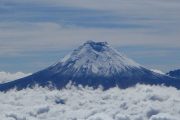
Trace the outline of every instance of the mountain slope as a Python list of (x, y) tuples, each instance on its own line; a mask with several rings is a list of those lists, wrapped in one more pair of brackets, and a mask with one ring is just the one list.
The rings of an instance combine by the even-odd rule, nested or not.
[(172, 77), (179, 78), (180, 80), (180, 68), (179, 70), (170, 71), (170, 72), (166, 74)]
[(74, 77), (86, 75), (87, 77), (88, 75), (107, 76), (105, 77), (111, 76), (115, 74), (121, 73), (123, 71), (127, 71), (130, 69), (137, 68), (138, 70), (141, 66), (133, 61), (122, 55), (112, 48), (105, 42), (101, 42), (97, 43), (90, 41), (88, 41), (77, 49), (72, 52), (72, 53), (68, 55), (58, 63), (53, 66), (52, 65), (49, 69), (53, 71), (55, 72), (53, 73), (60, 73), (64, 75), (68, 75), (73, 74)]
[(37, 84), (41, 86), (47, 86), (50, 84), (55, 87), (60, 88), (64, 88), (70, 81), (75, 85), (81, 85), (85, 86), (87, 85), (96, 88), (100, 85), (107, 89), (116, 86), (118, 86), (122, 88), (126, 88), (134, 85), (138, 83), (155, 85), (159, 84), (163, 84), (167, 86), (173, 86), (180, 89), (180, 81), (174, 78), (156, 73), (143, 67), (137, 63), (118, 52), (105, 42), (98, 42), (88, 41), (68, 55), (63, 59), (59, 62), (45, 69), (30, 76), (11, 82), (0, 85), (0, 90), (5, 91), (15, 87), (19, 90), (27, 87), (31, 87)]

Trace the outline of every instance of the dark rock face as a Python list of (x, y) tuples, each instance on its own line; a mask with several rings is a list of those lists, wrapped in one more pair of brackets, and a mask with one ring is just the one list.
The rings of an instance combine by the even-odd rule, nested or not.
[(172, 77), (179, 78), (180, 80), (180, 69), (172, 71), (171, 71), (168, 73), (166, 74)]
[(32, 87), (37, 84), (44, 87), (50, 85), (59, 89), (63, 88), (70, 82), (75, 85), (90, 86), (96, 88), (101, 85), (104, 89), (108, 89), (112, 87), (118, 86), (121, 88), (127, 88), (135, 85), (138, 83), (140, 84), (159, 85), (163, 84), (167, 86), (173, 86), (180, 89), (180, 81), (172, 77), (155, 73), (143, 67), (137, 63), (118, 52), (105, 42), (98, 42), (88, 41), (68, 55), (58, 63), (27, 77), (3, 84), (0, 84), (0, 91), (6, 91), (15, 87), (19, 90), (29, 87)]

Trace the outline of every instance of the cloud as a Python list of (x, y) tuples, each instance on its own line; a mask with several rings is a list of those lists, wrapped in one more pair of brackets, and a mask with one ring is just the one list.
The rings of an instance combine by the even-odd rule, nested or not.
[[(180, 46), (180, 42), (177, 36), (167, 36), (155, 35), (147, 34), (149, 30), (136, 28), (137, 29), (115, 29), (93, 28), (85, 28), (74, 26), (69, 27), (65, 27), (56, 23), (49, 22), (31, 23), (25, 23), (15, 22), (10, 24), (6, 23), (1, 23), (0, 34), (0, 49), (1, 49), (0, 53), (0, 57), (2, 61), (6, 58), (5, 62), (1, 62), (1, 68), (9, 71), (12, 69), (7, 69), (11, 62), (7, 62), (7, 59), (12, 59), (12, 67), (14, 59), (18, 59), (22, 62), (18, 64), (25, 64), (26, 68), (22, 70), (27, 72), (27, 69), (31, 68), (34, 62), (43, 62), (45, 63), (42, 67), (40, 63), (36, 69), (33, 69), (33, 71), (36, 71), (43, 68), (48, 66), (48, 65), (52, 64), (65, 54), (64, 51), (68, 52), (82, 44), (86, 41), (90, 39), (96, 41), (106, 41), (110, 43), (113, 47), (122, 48), (124, 49), (120, 52), (127, 52), (127, 56), (136, 58), (137, 62), (147, 66), (148, 65), (153, 64), (154, 68), (162, 69), (163, 70), (168, 71), (172, 65), (176, 63), (176, 67), (178, 68), (179, 61), (177, 61), (179, 57), (177, 54)], [(138, 47), (138, 50), (133, 50), (133, 46)], [(169, 63), (169, 58), (172, 58), (173, 62)], [(158, 65), (163, 65), (160, 67), (156, 66), (158, 61)], [(167, 68), (165, 70), (164, 68), (167, 64)], [(50, 56), (47, 58), (44, 56)], [(26, 62), (28, 58), (29, 62)], [(51, 58), (55, 58), (53, 59), (50, 61)], [(18, 70), (16, 66), (16, 71)], [(39, 59), (41, 56), (41, 60)], [(149, 67), (152, 68), (152, 66)]]
[[(115, 46), (129, 46), (133, 45), (135, 46), (139, 45), (160, 46), (161, 46), (163, 42), (163, 47), (179, 47), (179, 42), (177, 36), (171, 36), (167, 37), (167, 36), (152, 35), (144, 33), (149, 31), (145, 29), (134, 29), (130, 30), (116, 29), (91, 28), (71, 27), (65, 28), (58, 24), (54, 23), (49, 23), (44, 22), (46, 23), (14, 23), (15, 28), (12, 28), (12, 27), (7, 24), (8, 25), (4, 25), (9, 28), (10, 27), (10, 29), (0, 29), (1, 41), (0, 39), (1, 45), (1, 50), (0, 54), (6, 54), (6, 55), (14, 53), (19, 53), (23, 51), (52, 50), (59, 50), (71, 48), (80, 44), (90, 39), (98, 41), (107, 41), (111, 44)], [(70, 46), (72, 47), (67, 47)], [(34, 49), (29, 49), (32, 48)]]
[(166, 114), (160, 114), (152, 116), (150, 120), (175, 120), (177, 119), (172, 116), (170, 116)]
[[(0, 55), (2, 59), (12, 57), (14, 58), (31, 55), (42, 52), (50, 53), (51, 52), (60, 52), (66, 50), (72, 50), (72, 48), (76, 47), (88, 40), (102, 41), (106, 41), (116, 47), (127, 47), (132, 46), (147, 47), (162, 47), (168, 50), (168, 48), (180, 48), (180, 26), (180, 19), (179, 15), (180, 7), (180, 2), (177, 0), (153, 0), (149, 1), (135, 0), (111, 0), (113, 1), (105, 0), (93, 0), (89, 1), (79, 0), (75, 1), (71, 0), (24, 0), (1, 0), (0, 9), (1, 16), (0, 17)], [(154, 51), (155, 54), (143, 49), (137, 53), (139, 54), (143, 51), (146, 55), (151, 54), (150, 56), (160, 54), (161, 56), (168, 53), (158, 50)], [(9, 63), (4, 64), (0, 66), (8, 66)], [(163, 64), (169, 68), (172, 63), (167, 65)], [(130, 50), (130, 54), (134, 52)], [(180, 57), (176, 57), (174, 60)]]
[(31, 75), (31, 73), (26, 73), (20, 72), (12, 73), (1, 71), (0, 74), (0, 83), (3, 83), (7, 82), (21, 78), (22, 78), (26, 76)]
[(73, 43), (78, 44), (82, 42), (90, 39), (94, 39), (104, 41), (111, 41), (112, 44), (121, 46), (124, 45), (143, 45), (162, 46), (175, 47), (179, 47), (179, 32), (180, 18), (178, 14), (180, 4), (178, 0), (166, 1), (158, 0), (146, 1), (138, 0), (134, 1), (130, 0), (125, 1), (119, 0), (120, 1), (115, 0), (111, 1), (105, 0), (89, 1), (79, 0), (75, 1), (55, 0), (50, 1), (48, 0), (12, 0), (2, 0), (0, 7), (2, 9), (1, 30), (1, 39), (2, 43), (5, 42), (3, 46), (3, 52), (8, 53), (14, 51), (18, 52), (24, 44), (27, 46), (27, 44), (36, 49), (43, 49), (50, 47), (49, 49), (56, 47), (55, 45), (59, 45), (59, 48), (69, 47)]
[(180, 116), (179, 111), (180, 103), (179, 90), (171, 87), (158, 86), (154, 86), (138, 85), (134, 87), (126, 89), (113, 88), (103, 92), (101, 88), (95, 90), (89, 87), (83, 88), (81, 86), (77, 87), (72, 86), (69, 84), (66, 89), (58, 90), (49, 90), (46, 88), (37, 87), (37, 86), (33, 89), (27, 89), (20, 91), (12, 90), (8, 92), (4, 93), (0, 92), (0, 108), (1, 106), (0, 117), (4, 120), (12, 119), (23, 120), (27, 119), (38, 120), (50, 120), (48, 119), (54, 120), (58, 119), (71, 120), (75, 119), (92, 120), (140, 120), (177, 120)]

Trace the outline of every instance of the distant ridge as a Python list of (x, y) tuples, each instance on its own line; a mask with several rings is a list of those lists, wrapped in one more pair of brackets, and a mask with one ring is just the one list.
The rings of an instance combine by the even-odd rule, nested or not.
[(43, 87), (48, 86), (50, 82), (53, 87), (60, 89), (66, 86), (70, 82), (76, 85), (90, 86), (96, 88), (100, 85), (105, 89), (117, 86), (121, 88), (126, 88), (137, 84), (137, 83), (141, 84), (160, 85), (162, 84), (166, 86), (172, 86), (180, 89), (180, 80), (173, 78), (169, 76), (156, 73), (143, 67), (139, 64), (128, 58), (117, 51), (113, 48), (106, 42), (100, 42), (88, 41), (76, 49), (66, 56), (56, 64), (53, 65), (43, 70), (33, 74), (27, 77), (4, 84), (0, 84), (0, 91), (6, 91), (15, 87), (19, 90), (29, 87), (31, 87), (37, 84)]
[(180, 80), (180, 69), (172, 71), (171, 71), (166, 74), (170, 76), (172, 77), (179, 78)]

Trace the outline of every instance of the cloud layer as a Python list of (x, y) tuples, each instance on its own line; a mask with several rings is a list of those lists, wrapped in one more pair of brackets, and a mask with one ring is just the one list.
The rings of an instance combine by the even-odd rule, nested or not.
[(1, 71), (0, 74), (0, 83), (4, 83), (7, 82), (21, 78), (22, 78), (31, 74), (32, 73), (27, 73), (19, 72), (13, 73)]
[[(12, 68), (15, 72), (17, 70), (17, 65), (12, 63), (8, 62), (12, 59), (17, 61), (23, 60), (27, 63), (19, 66), (24, 68), (19, 68), (25, 70), (30, 69), (30, 71), (40, 69), (43, 63), (37, 64), (46, 60), (46, 63), (55, 62), (48, 59), (52, 57), (51, 54), (57, 55), (56, 52), (59, 52), (59, 56), (61, 56), (63, 50), (70, 50), (88, 40), (102, 41), (106, 41), (116, 47), (125, 47), (131, 51), (127, 54), (130, 54), (135, 52), (128, 47), (138, 47), (142, 49), (137, 52), (143, 56), (151, 56), (152, 63), (153, 68), (162, 69), (166, 71), (173, 68), (175, 66), (179, 66), (180, 62), (176, 60), (180, 58), (177, 52), (179, 51), (180, 47), (180, 19), (179, 15), (180, 7), (180, 2), (177, 0), (153, 0), (149, 1), (135, 0), (93, 0), (89, 1), (79, 0), (74, 1), (72, 0), (30, 0), (1, 0), (0, 7), (0, 50), (0, 57), (1, 61), (0, 66), (1, 69), (7, 69), (9, 72)], [(166, 62), (160, 64), (155, 61), (158, 53), (158, 55), (164, 55), (166, 56), (159, 59)], [(174, 60), (169, 64), (167, 60), (168, 58), (172, 58)], [(143, 49), (150, 46), (151, 50)], [(18, 66), (23, 63), (20, 61)], [(10, 64), (14, 67), (9, 68)], [(155, 47), (161, 49), (153, 49)], [(149, 65), (148, 61), (145, 65)], [(175, 49), (172, 51), (168, 49)], [(145, 58), (144, 60), (141, 61), (147, 61)], [(45, 53), (47, 55), (41, 55)]]
[(151, 86), (137, 85), (136, 87), (130, 88), (124, 90), (117, 88), (113, 88), (103, 92), (101, 88), (94, 90), (91, 88), (82, 88), (80, 85), (78, 88), (68, 85), (67, 88), (60, 91), (58, 90), (50, 90), (43, 88), (36, 87), (33, 89), (29, 89), (18, 91), (12, 90), (6, 93), (0, 93), (0, 107), (1, 109), (0, 114), (0, 118), (4, 120), (55, 120), (59, 119), (66, 120), (178, 120), (180, 117), (180, 91), (174, 88), (169, 87), (157, 86)]
[(110, 1), (106, 0), (88, 1), (79, 0), (75, 1), (71, 1), (61, 0), (62, 1), (54, 0), (51, 1), (47, 0), (13, 0), (15, 1), (7, 0), (3, 0), (0, 5), (0, 9), (2, 9), (2, 16), (0, 16), (1, 25), (0, 34), (3, 42), (3, 48), (7, 53), (11, 52), (11, 50), (15, 50), (15, 52), (26, 50), (27, 46), (35, 48), (31, 50), (50, 48), (65, 48), (71, 46), (75, 43), (75, 44), (79, 44), (83, 41), (91, 39), (109, 41), (114, 45), (120, 45), (118, 46), (129, 45), (153, 45), (171, 47), (179, 47), (179, 34), (180, 19), (179, 14), (180, 6), (180, 2), (177, 0), (166, 1), (158, 0), (145, 1), (139, 0), (131, 1), (133, 0), (125, 0), (127, 1), (119, 0), (120, 1), (114, 0)]

